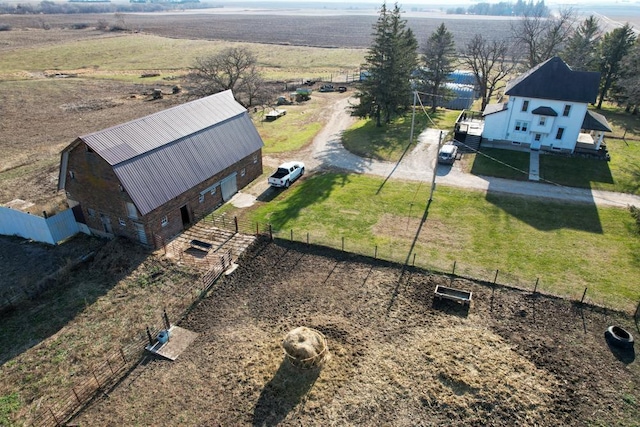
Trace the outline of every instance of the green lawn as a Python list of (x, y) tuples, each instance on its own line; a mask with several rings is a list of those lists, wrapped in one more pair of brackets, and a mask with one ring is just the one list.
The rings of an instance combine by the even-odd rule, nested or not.
[[(404, 262), (441, 271), (450, 271), (456, 262), (456, 273), (492, 282), (498, 269), (498, 282), (531, 288), (539, 277), (539, 290), (580, 300), (586, 286), (589, 301), (632, 311), (640, 298), (640, 290), (636, 285), (640, 262), (640, 242), (634, 220), (627, 210), (576, 204), (566, 204), (515, 197), (490, 195), (440, 186), (436, 190), (433, 202), (425, 213), (429, 190), (428, 186), (414, 183), (387, 182), (384, 186), (381, 178), (350, 174), (323, 173), (303, 180), (268, 202), (260, 202), (253, 210), (242, 214), (253, 223), (270, 223), (279, 237), (304, 241), (309, 237), (309, 242), (341, 248), (343, 243), (346, 251), (360, 253), (400, 262)], [(421, 220), (426, 214), (426, 220), (421, 226)]]
[(353, 153), (364, 157), (395, 162), (399, 160), (407, 149), (415, 146), (419, 134), (426, 128), (436, 128), (451, 131), (460, 112), (458, 111), (439, 109), (433, 114), (428, 110), (424, 111), (418, 107), (416, 111), (414, 126), (413, 143), (409, 146), (411, 131), (412, 118), (411, 114), (395, 118), (392, 122), (381, 127), (376, 126), (375, 121), (368, 119), (362, 119), (343, 133), (343, 143), (346, 149)]

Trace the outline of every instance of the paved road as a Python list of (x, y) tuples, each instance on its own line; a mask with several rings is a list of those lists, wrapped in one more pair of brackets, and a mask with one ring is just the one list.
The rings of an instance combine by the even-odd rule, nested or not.
[[(308, 170), (320, 168), (335, 168), (380, 176), (387, 178), (431, 182), (433, 178), (433, 170), (436, 165), (437, 149), (441, 131), (436, 129), (427, 129), (418, 136), (418, 144), (411, 152), (405, 153), (400, 162), (394, 163), (362, 158), (347, 151), (341, 144), (341, 133), (356, 120), (347, 112), (350, 98), (343, 98), (330, 106), (330, 114), (327, 125), (319, 132), (310, 147), (297, 154), (298, 158), (305, 162)], [(452, 166), (438, 165), (436, 172), (436, 195), (438, 185), (444, 185), (470, 189), (535, 197), (608, 206), (625, 207), (629, 205), (640, 206), (640, 196), (627, 194), (560, 186), (538, 182), (516, 181), (499, 178), (473, 175), (463, 172), (457, 163)], [(265, 164), (275, 167), (279, 163), (278, 159), (266, 157)]]

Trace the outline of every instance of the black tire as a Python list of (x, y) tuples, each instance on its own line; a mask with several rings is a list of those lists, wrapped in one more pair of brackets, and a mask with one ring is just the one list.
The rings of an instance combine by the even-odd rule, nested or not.
[(618, 326), (610, 326), (605, 333), (605, 336), (610, 343), (615, 346), (622, 348), (629, 349), (634, 347), (634, 341), (633, 336), (629, 332), (622, 328)]
[(285, 183), (285, 187), (288, 188), (290, 186), (290, 182), (288, 179)]
[(301, 168), (301, 172), (300, 176), (304, 175), (305, 169), (304, 167)]

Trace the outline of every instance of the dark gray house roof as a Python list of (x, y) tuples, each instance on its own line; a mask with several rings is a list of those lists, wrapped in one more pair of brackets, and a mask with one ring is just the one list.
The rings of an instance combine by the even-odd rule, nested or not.
[(583, 120), (582, 129), (589, 130), (612, 132), (612, 130), (609, 126), (608, 122), (604, 116), (598, 113), (588, 110), (587, 111)]
[(595, 102), (598, 94), (600, 78), (600, 73), (596, 72), (573, 71), (560, 57), (554, 57), (531, 69), (508, 83), (505, 91), (505, 95), (531, 98), (555, 100), (572, 102), (591, 103)]
[(101, 131), (80, 137), (63, 151), (60, 186), (64, 188), (65, 165), (64, 152), (69, 151), (82, 141), (112, 166), (116, 175), (142, 215), (148, 213), (262, 148), (263, 142), (244, 107), (235, 101), (232, 92), (228, 90)]
[(558, 116), (558, 114), (550, 107), (546, 106), (542, 106), (537, 108), (532, 111), (532, 114), (545, 116), (554, 117)]

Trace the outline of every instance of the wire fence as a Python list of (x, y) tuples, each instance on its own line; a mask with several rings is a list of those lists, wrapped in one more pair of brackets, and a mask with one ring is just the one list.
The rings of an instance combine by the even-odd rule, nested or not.
[[(73, 386), (54, 403), (41, 409), (38, 415), (32, 421), (32, 426), (62, 426), (98, 393), (104, 393), (140, 362), (147, 344), (153, 345), (153, 339), (167, 326), (166, 321), (162, 324), (143, 327), (139, 325), (139, 333), (129, 339), (125, 344), (113, 349), (101, 360), (87, 369), (88, 374)], [(196, 301), (208, 292), (211, 287), (224, 271), (233, 263), (231, 251), (219, 253), (218, 263), (212, 265), (210, 269), (197, 280), (192, 282), (190, 286), (185, 287), (182, 293), (173, 294), (170, 305), (171, 309), (169, 313), (163, 308), (163, 316), (159, 316), (160, 319), (176, 319), (175, 324), (183, 319)]]
[[(385, 261), (421, 268), (431, 272), (451, 275), (453, 277), (494, 284), (541, 293), (553, 294), (545, 291), (541, 278), (533, 277), (524, 279), (513, 273), (498, 269), (490, 269), (480, 268), (454, 260), (449, 264), (436, 261), (425, 254), (416, 253), (410, 244), (367, 245), (344, 237), (337, 238), (329, 237), (321, 233), (302, 232), (293, 230), (276, 230), (269, 224), (263, 224), (241, 219), (212, 214), (199, 221), (207, 227), (213, 227), (230, 232), (231, 234), (265, 238), (271, 240), (277, 239), (317, 246), (322, 246)], [(54, 404), (43, 408), (31, 425), (38, 426), (61, 426), (98, 393), (104, 392), (138, 364), (143, 354), (145, 347), (166, 325), (140, 328), (140, 333), (134, 337), (126, 344), (115, 349), (100, 362), (92, 366), (88, 371), (90, 375), (74, 385), (71, 390)], [(168, 314), (164, 310), (164, 319), (169, 318), (182, 320), (196, 301), (209, 291), (214, 283), (233, 261), (233, 249), (229, 249), (216, 255), (215, 260), (204, 274), (181, 294), (175, 296), (179, 301), (171, 304), (173, 312)], [(609, 307), (614, 307), (619, 304), (604, 304), (589, 297), (587, 287), (574, 300), (584, 303)], [(640, 315), (640, 302), (635, 308), (633, 316), (637, 320)], [(623, 311), (630, 312), (634, 308), (627, 305)]]

